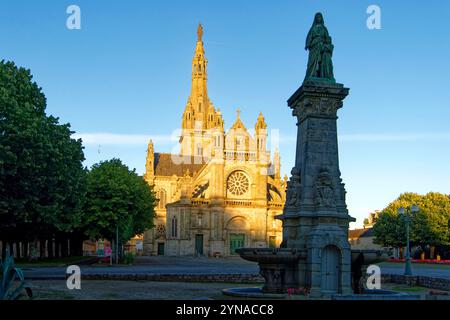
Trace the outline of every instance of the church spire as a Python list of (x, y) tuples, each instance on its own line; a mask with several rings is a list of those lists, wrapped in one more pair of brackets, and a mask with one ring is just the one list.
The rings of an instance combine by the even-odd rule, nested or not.
[(192, 128), (195, 126), (199, 126), (203, 129), (207, 129), (214, 121), (214, 117), (215, 111), (209, 99), (207, 91), (207, 61), (203, 44), (203, 28), (201, 24), (199, 24), (197, 30), (197, 41), (193, 59), (192, 60), (192, 74), (191, 91), (185, 111), (182, 119), (188, 119), (184, 127)]
[(153, 184), (154, 172), (154, 145), (152, 140), (150, 138), (148, 145), (146, 162), (145, 169), (144, 179), (151, 184)]
[(202, 42), (203, 30), (203, 28), (201, 24), (200, 23), (197, 30), (198, 40), (198, 41)]
[(181, 154), (198, 154), (197, 150), (206, 149), (208, 142), (206, 130), (218, 129), (223, 131), (223, 120), (220, 113), (217, 113), (212, 103), (209, 99), (207, 91), (207, 60), (205, 56), (205, 51), (203, 43), (203, 26), (199, 24), (197, 30), (197, 38), (196, 45), (192, 62), (192, 74), (191, 91), (182, 118), (182, 134), (180, 138), (181, 150)]
[(206, 74), (207, 60), (205, 56), (205, 52), (202, 39), (203, 35), (203, 28), (200, 23), (197, 30), (197, 40), (195, 52), (192, 62), (192, 82), (191, 95), (202, 95), (207, 97), (206, 86), (207, 72)]

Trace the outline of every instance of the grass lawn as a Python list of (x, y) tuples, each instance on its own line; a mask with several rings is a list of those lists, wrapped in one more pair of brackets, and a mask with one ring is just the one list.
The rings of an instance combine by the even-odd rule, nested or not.
[(391, 290), (398, 292), (415, 292), (420, 293), (429, 291), (430, 289), (428, 288), (416, 286), (398, 285), (391, 287)]
[(82, 262), (86, 262), (92, 259), (94, 257), (80, 256), (72, 256), (68, 257), (53, 259), (45, 258), (35, 261), (31, 262), (26, 259), (15, 259), (15, 265), (20, 268), (39, 267), (61, 267), (73, 264), (78, 264)]

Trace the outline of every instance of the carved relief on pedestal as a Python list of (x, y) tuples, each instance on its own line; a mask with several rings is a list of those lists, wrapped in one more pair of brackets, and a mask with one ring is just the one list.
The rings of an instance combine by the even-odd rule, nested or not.
[(321, 99), (320, 102), (317, 107), (318, 107), (317, 110), (319, 114), (324, 114), (328, 115), (333, 114), (333, 111), (335, 111), (333, 107), (334, 107), (332, 101), (328, 99)]
[(291, 177), (289, 181), (287, 183), (287, 192), (286, 197), (288, 206), (295, 206), (299, 203), (300, 199), (301, 186), (300, 177), (300, 171), (295, 166), (291, 171)]
[(342, 108), (342, 101), (337, 101), (334, 99), (323, 97), (315, 97), (313, 98), (305, 98), (301, 105), (296, 107), (293, 111), (293, 115), (298, 117), (301, 120), (310, 115), (332, 116), (336, 116), (337, 109)]
[(319, 174), (315, 183), (315, 204), (320, 207), (330, 208), (335, 206), (336, 202), (333, 185), (333, 181), (331, 176), (327, 170), (322, 170)]

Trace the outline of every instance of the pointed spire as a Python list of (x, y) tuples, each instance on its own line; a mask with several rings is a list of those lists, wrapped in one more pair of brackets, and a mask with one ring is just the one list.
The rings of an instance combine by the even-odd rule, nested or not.
[(152, 139), (150, 139), (148, 145), (148, 153), (151, 149), (153, 153), (153, 151), (154, 145)]
[(203, 27), (202, 27), (201, 23), (199, 23), (197, 31), (198, 39), (199, 42), (202, 42), (203, 31)]
[(239, 108), (236, 110), (237, 114), (236, 120), (232, 127), (232, 129), (242, 129), (247, 130), (245, 126), (240, 117), (241, 111)]
[(201, 59), (206, 60), (205, 56), (204, 58), (205, 51), (203, 45), (203, 39), (202, 41), (203, 33), (203, 28), (201, 24), (199, 24), (197, 31), (197, 42), (195, 51), (195, 55), (194, 59)]
[(146, 171), (144, 177), (147, 182), (152, 183), (152, 179), (154, 175), (154, 145), (152, 140), (150, 139), (148, 144), (146, 162)]
[(197, 39), (194, 54), (192, 61), (192, 74), (191, 91), (182, 118), (182, 133), (180, 138), (181, 148), (181, 154), (186, 155), (190, 155), (194, 154), (193, 150), (196, 150), (197, 146), (194, 142), (193, 134), (198, 134), (199, 130), (207, 130), (219, 128), (223, 131), (223, 120), (221, 115), (217, 115), (215, 109), (208, 96), (207, 87), (207, 61), (203, 44), (203, 27), (199, 23), (197, 30)]
[(265, 119), (262, 113), (263, 112), (260, 112), (255, 125), (255, 130), (256, 132), (262, 129), (266, 129), (267, 128), (267, 124), (265, 123)]
[(196, 44), (195, 53), (192, 62), (192, 77), (191, 92), (189, 100), (192, 103), (193, 107), (197, 114), (202, 113), (201, 117), (204, 117), (204, 119), (196, 119), (202, 121), (206, 120), (207, 115), (209, 108), (209, 101), (207, 91), (207, 60), (205, 56), (205, 51), (203, 45), (202, 39), (203, 33), (203, 29), (200, 24), (197, 31), (198, 40)]

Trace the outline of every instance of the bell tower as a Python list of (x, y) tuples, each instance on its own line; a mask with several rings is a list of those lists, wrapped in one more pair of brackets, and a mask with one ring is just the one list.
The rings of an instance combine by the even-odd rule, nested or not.
[(202, 156), (206, 154), (210, 156), (209, 152), (214, 148), (211, 144), (215, 138), (213, 132), (219, 131), (223, 130), (223, 120), (220, 112), (217, 112), (208, 96), (207, 87), (207, 62), (203, 41), (203, 28), (200, 23), (197, 29), (197, 40), (193, 59), (192, 60), (192, 68), (191, 91), (182, 118), (182, 133), (180, 138), (181, 150), (181, 155), (186, 156)]

